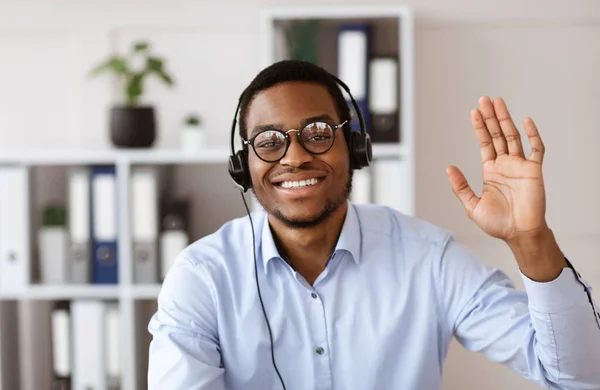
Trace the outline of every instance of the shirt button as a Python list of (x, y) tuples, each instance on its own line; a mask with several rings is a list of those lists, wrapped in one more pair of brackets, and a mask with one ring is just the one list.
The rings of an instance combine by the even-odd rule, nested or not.
[(319, 346), (316, 350), (316, 353), (320, 355), (322, 355), (324, 353), (324, 349), (320, 347)]
[(318, 297), (316, 293), (313, 292), (311, 295), (314, 299), (318, 299), (316, 298)]

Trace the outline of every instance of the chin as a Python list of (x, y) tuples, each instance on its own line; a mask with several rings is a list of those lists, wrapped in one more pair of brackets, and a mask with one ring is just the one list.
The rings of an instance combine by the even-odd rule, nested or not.
[(310, 228), (318, 225), (329, 218), (341, 205), (339, 202), (333, 202), (329, 201), (319, 207), (296, 206), (288, 207), (276, 207), (268, 210), (270, 214), (289, 227), (296, 228)]

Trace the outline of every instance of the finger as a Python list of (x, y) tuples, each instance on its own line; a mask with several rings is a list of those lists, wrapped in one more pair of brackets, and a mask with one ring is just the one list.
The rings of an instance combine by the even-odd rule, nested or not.
[(450, 166), (447, 170), (448, 177), (450, 181), (453, 191), (465, 208), (467, 215), (471, 218), (480, 198), (475, 195), (462, 172), (456, 166)]
[(510, 155), (517, 156), (524, 158), (524, 153), (520, 134), (518, 130), (515, 126), (504, 101), (502, 98), (497, 98), (492, 102), (502, 131), (506, 140), (508, 148), (508, 152)]
[(528, 159), (542, 164), (545, 152), (545, 147), (537, 128), (534, 122), (531, 118), (525, 118), (524, 123), (524, 128), (529, 140), (531, 147), (531, 153)]
[(496, 158), (496, 154), (493, 143), (492, 144), (492, 139), (484, 122), (481, 114), (479, 110), (475, 109), (471, 111), (471, 119), (472, 125), (475, 131), (476, 136), (480, 146), (480, 151), (482, 162), (483, 163), (489, 160), (493, 160)]
[(493, 141), (494, 148), (497, 156), (507, 154), (507, 143), (498, 121), (493, 105), (489, 97), (485, 96), (479, 99), (480, 110), (488, 130)]

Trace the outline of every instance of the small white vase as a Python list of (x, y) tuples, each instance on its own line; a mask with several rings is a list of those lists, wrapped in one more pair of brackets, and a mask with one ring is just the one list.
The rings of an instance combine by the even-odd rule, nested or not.
[(68, 273), (67, 244), (67, 230), (63, 227), (41, 227), (38, 232), (38, 239), (41, 280), (42, 284), (66, 284), (68, 280)]
[(197, 152), (203, 150), (205, 147), (205, 131), (201, 127), (195, 126), (184, 126), (181, 131), (181, 149), (188, 152)]

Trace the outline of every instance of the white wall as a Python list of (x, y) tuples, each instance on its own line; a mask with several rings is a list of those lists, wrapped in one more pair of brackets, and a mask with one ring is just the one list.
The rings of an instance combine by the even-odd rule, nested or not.
[[(469, 110), (475, 106), (480, 95), (503, 96), (519, 124), (525, 115), (535, 118), (547, 147), (545, 173), (548, 195), (548, 218), (565, 252), (593, 285), (600, 286), (600, 202), (596, 202), (600, 179), (596, 172), (600, 158), (594, 154), (600, 141), (600, 101), (596, 92), (600, 86), (600, 5), (595, 1), (539, 1), (413, 0), (405, 2), (415, 7), (417, 20), (417, 215), (454, 231), (458, 238), (477, 251), (485, 262), (505, 269), (521, 287), (516, 265), (505, 245), (483, 236), (467, 218), (450, 189), (444, 172), (447, 165), (456, 163), (479, 190), (480, 186), (479, 151), (469, 123)], [(15, 147), (109, 146), (106, 123), (112, 90), (101, 80), (85, 80), (85, 73), (114, 47), (122, 49), (137, 37), (152, 36), (156, 51), (167, 56), (178, 86), (171, 91), (153, 82), (147, 99), (158, 106), (161, 114), (158, 147), (177, 146), (177, 127), (187, 110), (198, 109), (210, 131), (214, 145), (227, 146), (230, 124), (239, 92), (258, 70), (258, 6), (273, 4), (322, 4), (326, 1), (222, 1), (133, 1), (0, 1), (0, 149)], [(454, 345), (445, 368), (444, 389), (534, 389), (522, 378)], [(327, 1), (333, 4), (359, 3), (355, 1)], [(595, 299), (600, 301), (600, 287), (595, 288)]]

